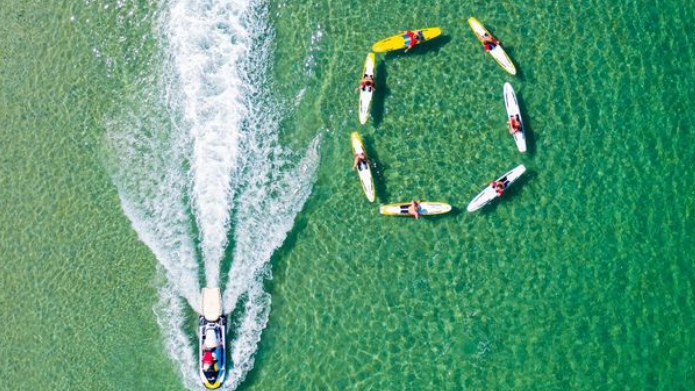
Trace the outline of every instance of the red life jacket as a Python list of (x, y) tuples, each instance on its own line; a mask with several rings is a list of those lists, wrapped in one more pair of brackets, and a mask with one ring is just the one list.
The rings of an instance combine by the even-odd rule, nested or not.
[(205, 351), (203, 355), (203, 363), (207, 365), (212, 365), (214, 361), (213, 354), (211, 351)]
[(410, 44), (409, 45), (410, 47), (414, 47), (417, 43), (418, 42), (416, 38), (417, 36), (415, 33), (409, 30), (409, 31), (406, 32), (406, 34), (410, 40)]

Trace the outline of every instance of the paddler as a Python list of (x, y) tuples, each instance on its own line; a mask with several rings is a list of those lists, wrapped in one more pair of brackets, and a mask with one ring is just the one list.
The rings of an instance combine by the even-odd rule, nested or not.
[(216, 359), (215, 354), (212, 350), (209, 350), (205, 349), (203, 353), (203, 361), (202, 359), (203, 367), (203, 371), (206, 372), (210, 370), (213, 366)]
[(424, 38), (422, 30), (418, 30), (414, 31), (409, 30), (407, 31), (406, 31), (403, 37), (407, 40), (405, 44), (409, 46), (405, 49), (405, 52), (407, 52), (418, 44), (424, 40)]
[(364, 75), (360, 83), (359, 90), (366, 91), (370, 92), (375, 90), (375, 86), (374, 79), (373, 75)]
[(517, 132), (521, 131), (521, 124), (518, 118), (518, 116), (515, 116), (510, 118), (510, 122), (509, 120), (508, 123), (510, 127), (510, 132), (512, 135), (516, 133)]
[(507, 184), (507, 183), (506, 179), (502, 181), (494, 181), (491, 183), (491, 187), (493, 187), (499, 196), (501, 196), (506, 188)]
[(354, 160), (352, 169), (354, 170), (359, 167), (360, 169), (368, 164), (368, 161), (366, 156), (364, 152), (361, 152), (354, 155)]
[(217, 360), (215, 352), (216, 349), (219, 344), (215, 331), (211, 329), (207, 329), (204, 341), (203, 360), (203, 371), (206, 372), (213, 368), (214, 364)]
[(486, 33), (482, 36), (480, 38), (486, 52), (488, 52), (494, 49), (499, 43), (495, 38)]
[(421, 216), (420, 211), (420, 205), (418, 201), (412, 201), (408, 207), (408, 213), (416, 219), (417, 219)]

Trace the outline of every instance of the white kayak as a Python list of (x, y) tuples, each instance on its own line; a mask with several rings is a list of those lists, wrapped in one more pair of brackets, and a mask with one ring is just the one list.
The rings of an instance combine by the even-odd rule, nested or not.
[[(368, 199), (369, 202), (375, 202), (375, 187), (370, 167), (368, 163), (362, 163), (358, 165), (357, 170), (364, 193)], [(351, 141), (354, 155), (363, 154), (367, 159), (367, 155), (360, 137), (356, 131), (351, 134)]]
[[(516, 75), (516, 68), (511, 60), (500, 44), (497, 44), (493, 49), (488, 52), (503, 69), (512, 75)], [(478, 20), (473, 17), (468, 19), (469, 25), (482, 44), (482, 37), (487, 36), (494, 38), (490, 33)]]
[[(435, 202), (419, 202), (419, 211), (422, 216), (444, 214), (450, 212), (452, 209), (451, 205), (445, 203)], [(395, 216), (409, 216), (408, 209), (411, 203), (402, 203), (383, 205), (380, 208), (380, 213), (384, 215)]]
[[(369, 117), (370, 108), (375, 88), (373, 87), (367, 87), (363, 88), (360, 88), (359, 111), (359, 120), (362, 125), (366, 124)], [(367, 56), (362, 74), (362, 78), (370, 76), (373, 78), (375, 77), (375, 70), (376, 62), (374, 53), (369, 53)]]
[(521, 125), (521, 130), (512, 134), (519, 152), (525, 153), (527, 149), (525, 131), (519, 107), (515, 93), (510, 83), (504, 83), (504, 97), (507, 114), (507, 118), (510, 132), (512, 131), (511, 126), (508, 122), (515, 118)]
[[(484, 206), (500, 196), (494, 186), (490, 184), (470, 202), (467, 208), (467, 212), (474, 212), (480, 209)], [(496, 182), (501, 182), (505, 184), (505, 190), (519, 178), (526, 170), (525, 165), (519, 165), (496, 180)]]

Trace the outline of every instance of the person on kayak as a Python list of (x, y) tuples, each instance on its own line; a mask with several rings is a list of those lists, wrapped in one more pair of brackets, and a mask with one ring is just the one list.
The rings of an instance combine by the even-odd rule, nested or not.
[(364, 152), (359, 153), (354, 155), (354, 160), (352, 169), (354, 170), (356, 168), (362, 169), (364, 167), (368, 164), (367, 159), (367, 158)]
[(521, 131), (521, 124), (518, 118), (518, 116), (515, 116), (510, 118), (510, 122), (509, 120), (508, 123), (510, 127), (510, 132), (511, 134), (515, 134), (517, 132)]
[(416, 219), (417, 219), (421, 216), (420, 211), (420, 205), (418, 201), (412, 201), (408, 207), (408, 213)]
[(499, 197), (502, 195), (507, 186), (507, 182), (508, 181), (505, 180), (501, 181), (492, 181), (491, 185), (496, 191)]
[(485, 35), (481, 36), (481, 41), (483, 45), (486, 52), (488, 52), (494, 49), (499, 43), (497, 40), (488, 34), (483, 34)]
[(365, 75), (362, 79), (360, 83), (359, 90), (371, 92), (375, 90), (374, 76), (370, 75)]
[(421, 30), (418, 30), (414, 32), (410, 30), (409, 30), (405, 32), (404, 37), (406, 40), (406, 45), (409, 45), (408, 46), (405, 51), (406, 52), (407, 52), (418, 44), (424, 40), (424, 38), (423, 34)]
[(213, 366), (216, 358), (214, 353), (213, 350), (211, 350), (205, 349), (203, 353), (203, 361), (202, 359), (203, 367), (203, 371), (206, 372), (210, 370)]

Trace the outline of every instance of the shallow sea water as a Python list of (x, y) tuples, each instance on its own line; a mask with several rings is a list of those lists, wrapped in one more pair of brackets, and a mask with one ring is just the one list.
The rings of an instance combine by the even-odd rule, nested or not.
[[(416, 7), (407, 1), (271, 1), (276, 46), (273, 89), (297, 107), (282, 125), (282, 143), (301, 151), (320, 129), (322, 159), (312, 193), (283, 246), (272, 259), (273, 279), (267, 282), (273, 305), (254, 368), (241, 390), (563, 390), (689, 390), (695, 388), (694, 193), (687, 173), (695, 161), (694, 122), (689, 112), (695, 101), (694, 6), (683, 1), (495, 2), (430, 1)], [(29, 379), (36, 389), (89, 390), (184, 389), (176, 367), (166, 355), (152, 309), (157, 300), (156, 260), (131, 229), (103, 161), (104, 120), (147, 73), (157, 45), (150, 31), (160, 3), (124, 2), (137, 16), (119, 19), (118, 2), (9, 2), (0, 9), (0, 42), (4, 46), (0, 68), (0, 195), (0, 306), (7, 320), (0, 333), (0, 390), (16, 390)], [(405, 29), (440, 25), (445, 35), (407, 54), (378, 55), (378, 91), (368, 126), (359, 127), (355, 89), (370, 43)], [(378, 203), (368, 204), (351, 169), (350, 132), (359, 130), (376, 165)], [(445, 201), (457, 207), (450, 215), (417, 221), (379, 216), (377, 205), (414, 199)], [(499, 202), (476, 214), (465, 213), (466, 204), (491, 180), (522, 162), (529, 171)], [(507, 48), (520, 73), (509, 77), (484, 53), (464, 21), (475, 15)], [(516, 90), (529, 134), (529, 154), (519, 155), (506, 129), (502, 85), (509, 80)]]

